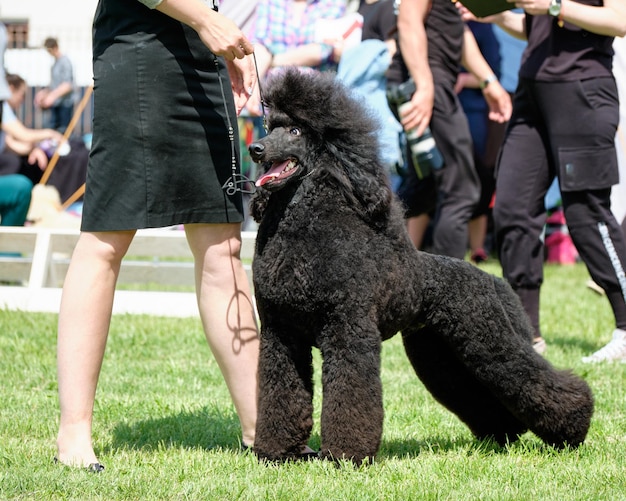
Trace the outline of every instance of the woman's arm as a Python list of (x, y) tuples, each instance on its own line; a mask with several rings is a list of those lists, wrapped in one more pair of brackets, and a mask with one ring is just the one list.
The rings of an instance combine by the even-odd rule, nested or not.
[(14, 120), (9, 122), (3, 122), (1, 126), (3, 131), (6, 133), (8, 142), (10, 137), (19, 143), (24, 143), (30, 145), (31, 150), (37, 143), (47, 139), (50, 139), (59, 142), (63, 141), (63, 135), (57, 131), (52, 129), (31, 129), (26, 127), (18, 120)]
[(10, 151), (20, 156), (25, 156), (29, 154), (33, 149), (34, 145), (30, 142), (26, 142), (18, 140), (12, 136), (7, 134), (5, 137), (5, 146), (6, 150)]
[(482, 91), (489, 108), (489, 118), (494, 121), (501, 123), (509, 120), (512, 112), (512, 105), (510, 96), (502, 86), (496, 77), (492, 69), (482, 54), (474, 36), (469, 27), (465, 26), (464, 33), (464, 40), (462, 52), (462, 65), (475, 76), (480, 83), (479, 85)]
[(58, 98), (65, 96), (73, 91), (73, 85), (69, 82), (63, 82), (54, 89), (48, 91), (45, 95), (41, 101), (42, 107), (46, 108), (50, 108)]
[[(587, 31), (601, 35), (616, 37), (626, 36), (626, 0), (603, 0), (603, 6), (592, 6), (579, 3), (573, 0), (561, 0), (561, 8), (560, 19), (573, 24)], [(528, 13), (534, 15), (546, 14), (552, 0), (518, 0), (515, 5), (523, 9)]]
[(434, 103), (434, 83), (428, 60), (428, 44), (424, 22), (430, 8), (430, 0), (403, 0), (400, 5), (397, 21), (400, 49), (405, 63), (411, 76), (415, 82), (417, 89), (411, 100), (411, 104), (406, 107), (406, 111), (401, 118), (402, 125), (407, 130), (417, 127), (419, 135), (423, 132), (431, 120)]
[(274, 67), (295, 65), (313, 67), (318, 66), (324, 62), (324, 57), (328, 50), (325, 50), (324, 44), (316, 43), (311, 43), (289, 49), (282, 53), (274, 55), (271, 66)]
[(526, 27), (526, 18), (524, 13), (520, 12), (505, 11), (492, 17), (496, 18), (492, 21), (510, 35), (516, 38), (523, 40), (527, 40)]
[[(626, 36), (626, 0), (604, 0), (602, 6), (592, 6), (579, 3), (574, 0), (561, 0), (561, 12), (558, 18), (575, 25), (587, 31), (601, 35), (619, 37)], [(508, 11), (488, 17), (478, 19), (463, 6), (459, 5), (464, 21), (477, 20), (481, 22), (493, 22), (499, 26), (508, 33), (517, 38), (526, 39), (524, 15)], [(530, 15), (547, 15), (552, 0), (515, 0), (515, 7), (521, 8)]]
[[(459, 10), (464, 21), (476, 21), (484, 23), (491, 23), (496, 24), (510, 35), (519, 39), (526, 40), (525, 13), (506, 11), (493, 15), (481, 18), (477, 18), (472, 12), (463, 5), (461, 1), (457, 1), (456, 5)], [(515, 6), (511, 5), (511, 9)]]
[(27, 142), (19, 141), (8, 135), (6, 137), (6, 150), (10, 151), (22, 157), (28, 157), (27, 159), (28, 163), (32, 165), (36, 164), (42, 171), (45, 170), (48, 164), (48, 158), (45, 152), (39, 147)]

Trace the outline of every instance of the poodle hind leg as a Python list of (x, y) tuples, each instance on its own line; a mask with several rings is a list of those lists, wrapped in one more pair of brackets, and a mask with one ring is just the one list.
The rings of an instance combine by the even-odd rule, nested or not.
[[(380, 357), (382, 340), (376, 330), (370, 335), (359, 332), (346, 337), (347, 333), (337, 336), (330, 336), (320, 346), (323, 362), (322, 374), (323, 396), (321, 423), (322, 444), (320, 456), (331, 459), (347, 459), (359, 464), (367, 458), (373, 458), (376, 454), (381, 442), (384, 414), (383, 410), (382, 385), (380, 378)], [(343, 331), (351, 330), (346, 326), (340, 326)]]
[(588, 431), (594, 408), (594, 400), (591, 390), (585, 381), (570, 371), (555, 369), (548, 361), (533, 350), (531, 343), (533, 329), (518, 297), (505, 281), (495, 280), (494, 283), (497, 296), (510, 327), (489, 347), (491, 353), (496, 349), (500, 349), (509, 354), (508, 370), (493, 372), (493, 367), (475, 367), (482, 375), (491, 374), (488, 378), (493, 392), (501, 397), (502, 402), (537, 435), (545, 442), (556, 447), (577, 446), (583, 442)]
[[(299, 459), (312, 431), (313, 393), (311, 347), (305, 344), (296, 344), (290, 339), (281, 339), (271, 328), (263, 327), (261, 331), (261, 338), (258, 376), (259, 380), (258, 410), (254, 451), (259, 458), (274, 461), (281, 461), (291, 459)], [(292, 328), (287, 328), (285, 332), (292, 332)]]
[(478, 439), (493, 439), (501, 445), (514, 441), (529, 428), (510, 412), (490, 390), (476, 379), (472, 373), (465, 367), (446, 343), (434, 333), (422, 328), (422, 330), (413, 332), (407, 331), (403, 333), (403, 342), (408, 357), (417, 375), (436, 400), (460, 418)]
[(586, 439), (594, 409), (594, 399), (590, 388), (584, 380), (567, 370), (557, 370), (544, 359), (533, 351), (531, 347), (528, 355), (535, 363), (532, 374), (529, 378), (528, 384), (523, 385), (515, 396), (503, 398), (503, 402), (538, 436), (546, 443), (557, 448), (562, 448), (566, 446), (577, 447)]

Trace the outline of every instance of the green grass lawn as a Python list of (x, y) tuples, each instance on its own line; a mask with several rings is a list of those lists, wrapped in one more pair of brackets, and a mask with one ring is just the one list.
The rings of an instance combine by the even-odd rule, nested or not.
[[(96, 450), (107, 470), (97, 475), (53, 465), (58, 414), (55, 361), (56, 315), (0, 311), (0, 499), (151, 500), (423, 500), (626, 500), (626, 364), (587, 366), (579, 360), (607, 342), (613, 327), (608, 301), (585, 288), (587, 273), (583, 266), (546, 266), (546, 280), (542, 300), (542, 329), (548, 344), (547, 358), (557, 367), (568, 367), (588, 381), (596, 397), (596, 410), (587, 441), (577, 450), (554, 451), (530, 433), (505, 449), (474, 440), (465, 425), (434, 401), (414, 375), (397, 336), (384, 345), (382, 367), (386, 416), (381, 450), (373, 465), (358, 468), (317, 461), (276, 466), (259, 464), (252, 454), (239, 452), (239, 425), (221, 375), (204, 339), (199, 320), (140, 316), (114, 316), (95, 409), (94, 437)], [(320, 383), (316, 383), (316, 423), (310, 445), (319, 446)], [(319, 380), (320, 357), (315, 352), (316, 376)], [(500, 269), (494, 263), (485, 269), (499, 275)]]

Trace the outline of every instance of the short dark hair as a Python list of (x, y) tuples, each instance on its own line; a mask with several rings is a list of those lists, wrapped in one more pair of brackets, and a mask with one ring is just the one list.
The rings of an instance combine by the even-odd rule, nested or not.
[(49, 37), (45, 39), (44, 43), (44, 47), (47, 49), (53, 49), (58, 47), (58, 43), (57, 39), (52, 37)]
[(26, 84), (25, 80), (20, 76), (16, 74), (7, 74), (6, 77), (7, 83), (12, 87), (16, 89)]

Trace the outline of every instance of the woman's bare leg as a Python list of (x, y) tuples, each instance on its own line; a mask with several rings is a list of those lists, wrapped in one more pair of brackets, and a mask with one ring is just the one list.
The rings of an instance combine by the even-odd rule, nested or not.
[(240, 259), (241, 238), (239, 224), (190, 224), (185, 226), (188, 241), (195, 259), (196, 290), (200, 314), (207, 340), (224, 377), (241, 424), (243, 443), (250, 445), (254, 443), (257, 407), (257, 372), (259, 348), (258, 331), (248, 279)]
[(57, 442), (57, 458), (61, 463), (77, 466), (85, 466), (98, 462), (93, 447), (91, 438), (93, 409), (97, 384), (105, 349), (110, 323), (115, 288), (121, 262), (134, 236), (134, 231), (114, 232), (82, 233), (75, 248), (64, 283), (58, 325), (57, 358), (58, 387), (61, 416)]
[(469, 239), (470, 255), (472, 256), (482, 251), (484, 254), (484, 249), (488, 226), (488, 219), (487, 215), (481, 215), (470, 220), (468, 224)]
[(427, 214), (421, 214), (407, 219), (407, 229), (410, 238), (414, 245), (417, 249), (421, 249), (423, 242), (424, 237), (430, 223), (430, 216)]

